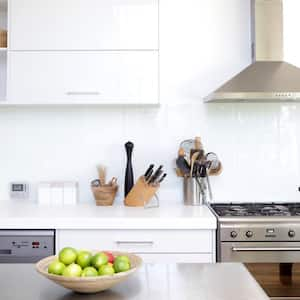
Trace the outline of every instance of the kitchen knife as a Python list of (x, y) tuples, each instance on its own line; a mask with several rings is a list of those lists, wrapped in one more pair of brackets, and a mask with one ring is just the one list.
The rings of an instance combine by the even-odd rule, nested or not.
[(154, 167), (154, 164), (150, 164), (150, 165), (144, 175), (145, 178), (147, 178), (149, 174), (150, 174)]
[(157, 183), (160, 184), (164, 179), (167, 175), (167, 173), (164, 173), (162, 177), (159, 179)]
[(155, 172), (150, 179), (148, 183), (151, 184), (155, 182), (162, 174), (163, 173), (162, 169), (163, 167), (161, 164), (159, 167)]
[(150, 179), (153, 173), (153, 169), (151, 169), (151, 170), (147, 176), (148, 177), (145, 177), (146, 182), (148, 182)]
[(162, 166), (160, 167), (162, 168), (158, 168), (154, 174), (153, 174), (148, 183), (150, 184), (154, 184), (163, 173)]

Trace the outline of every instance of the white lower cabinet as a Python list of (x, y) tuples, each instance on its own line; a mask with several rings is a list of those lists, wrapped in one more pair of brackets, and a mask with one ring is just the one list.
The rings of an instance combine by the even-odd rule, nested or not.
[(158, 51), (82, 51), (66, 52), (62, 51), (52, 52), (47, 51), (37, 52), (32, 51), (20, 52), (10, 51), (8, 55), (8, 98), (11, 103), (33, 103), (90, 104), (158, 104)]
[(160, 262), (177, 263), (188, 263), (193, 262), (210, 263), (215, 262), (214, 240), (215, 234), (213, 230), (57, 230), (57, 250), (67, 246), (72, 246), (79, 249), (84, 248), (86, 249), (127, 251), (138, 254), (143, 257), (144, 261), (152, 263)]

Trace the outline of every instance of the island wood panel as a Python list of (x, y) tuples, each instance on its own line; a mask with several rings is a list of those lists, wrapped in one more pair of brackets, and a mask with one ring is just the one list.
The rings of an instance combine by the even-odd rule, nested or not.
[(300, 263), (292, 264), (292, 274), (285, 273), (280, 275), (280, 263), (250, 263), (245, 265), (250, 272), (265, 291), (270, 297), (298, 297), (295, 299), (300, 299)]

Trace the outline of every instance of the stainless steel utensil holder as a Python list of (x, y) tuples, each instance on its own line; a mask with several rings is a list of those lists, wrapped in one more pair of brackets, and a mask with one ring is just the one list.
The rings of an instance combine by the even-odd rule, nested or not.
[(193, 206), (199, 205), (203, 205), (203, 201), (202, 200), (200, 187), (195, 177), (186, 177), (183, 180), (184, 189), (183, 187), (184, 194), (184, 204), (187, 205), (195, 205)]

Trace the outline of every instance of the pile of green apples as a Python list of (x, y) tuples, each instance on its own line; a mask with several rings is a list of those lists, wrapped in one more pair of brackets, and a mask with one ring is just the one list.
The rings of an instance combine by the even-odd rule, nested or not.
[(110, 252), (102, 251), (104, 252), (99, 252), (93, 255), (90, 251), (84, 250), (78, 251), (71, 247), (67, 247), (62, 249), (59, 253), (58, 258), (49, 264), (48, 269), (48, 273), (57, 275), (61, 275), (67, 277), (92, 277), (97, 276), (112, 275), (116, 273), (125, 272), (130, 270), (130, 261), (128, 257), (124, 255), (114, 257), (114, 255)]

